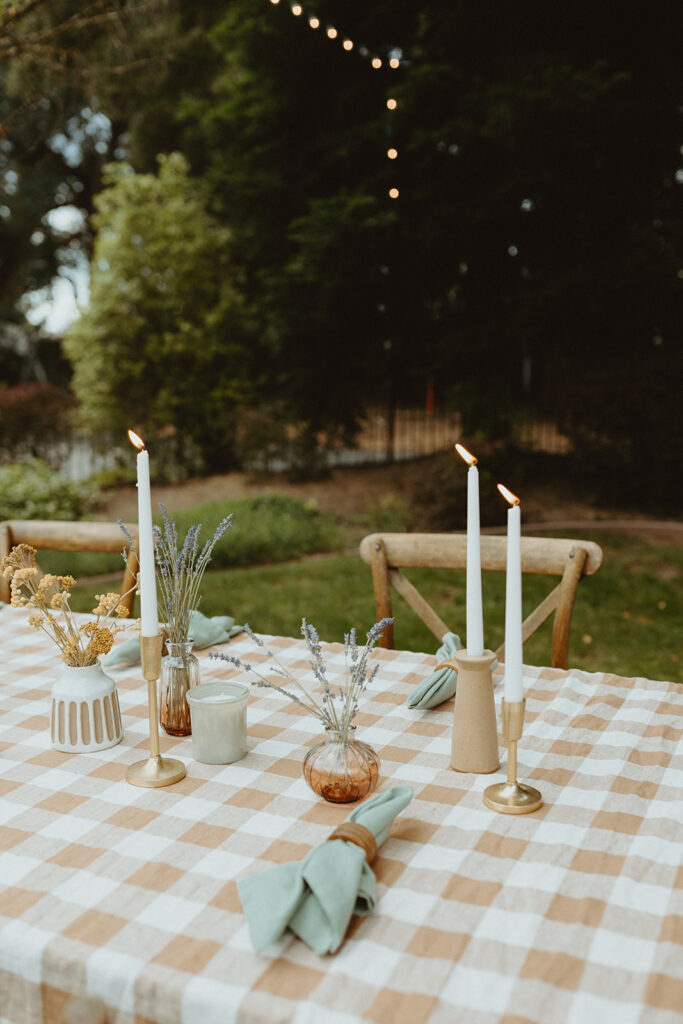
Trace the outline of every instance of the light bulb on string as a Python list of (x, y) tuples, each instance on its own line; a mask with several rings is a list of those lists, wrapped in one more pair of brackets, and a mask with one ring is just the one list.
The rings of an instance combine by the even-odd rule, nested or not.
[(280, 0), (270, 0), (271, 4), (276, 5), (280, 4)]
[(391, 187), (393, 188), (390, 188), (388, 194), (390, 198), (395, 199), (399, 197), (399, 189), (395, 187)]
[(309, 18), (309, 26), (314, 29), (319, 28), (320, 22), (318, 18), (313, 16)]
[(302, 15), (303, 9), (300, 4), (295, 4), (291, 6), (291, 13), (296, 16)]
[(396, 98), (387, 98), (386, 105), (387, 109), (391, 110), (395, 110), (398, 106)]
[(387, 157), (392, 160), (396, 159), (398, 155), (398, 153), (397, 149), (392, 147), (387, 150)]
[(343, 48), (347, 51), (349, 51), (353, 49), (353, 42), (349, 39), (348, 38), (343, 41)]
[(326, 33), (327, 31), (327, 36), (331, 39), (335, 39), (338, 34), (337, 29), (331, 26), (327, 28)]
[(380, 69), (382, 66), (382, 62), (380, 58), (376, 57), (372, 59), (371, 64), (374, 69)]
[(400, 62), (398, 58), (392, 58), (389, 60), (389, 64), (392, 69), (396, 69), (400, 66)]

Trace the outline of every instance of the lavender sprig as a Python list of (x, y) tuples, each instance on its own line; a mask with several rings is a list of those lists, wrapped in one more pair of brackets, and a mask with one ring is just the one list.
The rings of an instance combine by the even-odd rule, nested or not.
[(258, 669), (231, 655), (220, 652), (210, 652), (209, 657), (227, 662), (245, 671), (253, 673), (257, 678), (255, 685), (271, 688), (299, 704), (345, 740), (348, 736), (349, 729), (358, 710), (360, 697), (375, 677), (379, 668), (376, 664), (368, 675), (368, 658), (387, 625), (392, 623), (394, 619), (384, 619), (374, 625), (367, 634), (366, 643), (359, 655), (356, 639), (356, 632), (354, 628), (344, 637), (345, 667), (346, 682), (335, 693), (330, 687), (318, 631), (303, 618), (301, 631), (307, 646), (313, 675), (321, 685), (322, 693), (320, 704), (303, 686), (280, 661), (277, 655), (267, 647), (264, 641), (245, 623), (245, 631), (250, 638), (276, 664), (271, 673), (283, 678), (291, 685), (295, 686), (302, 696), (294, 693), (263, 675)]
[(222, 518), (212, 538), (206, 541), (200, 551), (201, 524), (190, 525), (179, 550), (176, 524), (164, 506), (160, 505), (162, 517), (162, 529), (155, 525), (153, 529), (156, 562), (159, 568), (158, 583), (160, 612), (168, 627), (170, 642), (183, 642), (187, 640), (191, 615), (198, 608), (200, 601), (200, 588), (204, 572), (209, 564), (214, 546), (224, 535), (232, 524), (232, 515)]

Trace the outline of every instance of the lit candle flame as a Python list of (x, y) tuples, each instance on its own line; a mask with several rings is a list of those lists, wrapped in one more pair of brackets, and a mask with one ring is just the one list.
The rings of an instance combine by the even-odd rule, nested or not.
[(476, 466), (478, 462), (477, 458), (470, 453), (463, 445), (456, 443), (454, 447), (462, 459), (470, 466)]
[(519, 505), (521, 500), (503, 485), (499, 483), (497, 487), (502, 496), (508, 501), (511, 506)]
[(140, 450), (145, 450), (145, 444), (143, 440), (134, 432), (132, 430), (128, 430), (128, 435), (129, 439), (134, 446)]

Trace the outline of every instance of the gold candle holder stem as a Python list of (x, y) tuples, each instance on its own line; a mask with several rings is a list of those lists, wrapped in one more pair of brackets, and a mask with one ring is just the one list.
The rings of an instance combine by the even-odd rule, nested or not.
[(508, 754), (507, 777), (508, 783), (514, 783), (517, 778), (517, 740), (510, 740), (508, 744)]
[(491, 809), (505, 814), (521, 814), (533, 812), (542, 805), (542, 798), (539, 790), (517, 781), (517, 750), (518, 740), (522, 737), (525, 706), (525, 700), (517, 702), (507, 702), (503, 699), (501, 710), (502, 730), (508, 746), (507, 781), (487, 787), (484, 793), (484, 804)]
[(159, 719), (157, 695), (157, 681), (161, 672), (162, 635), (158, 634), (152, 637), (142, 636), (140, 640), (141, 652), (142, 673), (148, 684), (148, 700), (150, 739), (150, 757), (128, 767), (126, 779), (130, 784), (148, 788), (160, 788), (180, 781), (186, 774), (184, 763), (176, 759), (161, 757), (159, 747)]

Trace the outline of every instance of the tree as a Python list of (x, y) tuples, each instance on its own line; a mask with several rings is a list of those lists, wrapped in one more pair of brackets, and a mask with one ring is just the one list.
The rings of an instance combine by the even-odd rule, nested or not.
[(178, 457), (185, 462), (196, 453), (204, 471), (231, 466), (236, 406), (245, 400), (255, 368), (244, 342), (247, 317), (239, 292), (240, 273), (233, 263), (230, 232), (207, 213), (199, 186), (189, 177), (187, 162), (179, 153), (160, 157), (158, 174), (136, 174), (128, 164), (113, 164), (105, 170), (105, 187), (95, 200), (97, 212), (92, 221), (97, 232), (91, 269), (91, 297), (88, 309), (69, 331), (63, 344), (74, 369), (73, 387), (81, 406), (82, 420), (94, 434), (105, 430), (125, 436), (126, 428), (135, 426), (147, 438), (171, 431)]
[[(122, 122), (114, 123), (102, 112), (105, 106), (115, 118), (116, 110), (111, 100), (124, 80), (128, 93), (144, 91), (147, 82), (170, 57), (174, 27), (171, 0), (16, 0), (0, 3), (0, 317), (20, 319), (21, 296), (42, 290), (47, 293), (56, 274), (70, 280), (90, 254), (91, 238), (88, 226), (93, 196), (100, 186), (102, 166), (121, 145)], [(61, 208), (69, 211), (70, 217), (52, 217)]]

